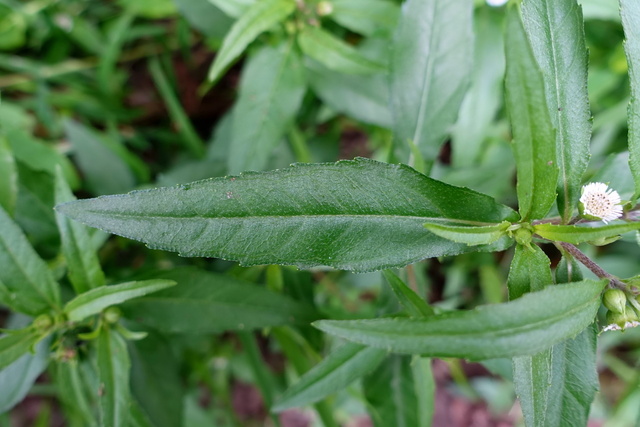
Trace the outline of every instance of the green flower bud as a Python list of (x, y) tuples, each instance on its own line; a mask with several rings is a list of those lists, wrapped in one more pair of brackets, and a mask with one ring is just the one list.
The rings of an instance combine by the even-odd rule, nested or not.
[(54, 323), (52, 317), (46, 314), (42, 314), (35, 318), (33, 322), (33, 327), (37, 330), (41, 332), (45, 332), (46, 331), (52, 327)]
[(513, 232), (513, 237), (514, 237), (517, 243), (525, 246), (529, 246), (531, 244), (533, 232), (527, 228), (522, 227), (517, 229)]
[(606, 320), (607, 324), (612, 325), (616, 325), (620, 327), (620, 328), (624, 328), (624, 327), (626, 323), (626, 315), (622, 313), (617, 313), (610, 311), (609, 310), (606, 314)]
[(603, 299), (603, 303), (606, 308), (611, 312), (624, 314), (626, 305), (627, 299), (625, 292), (619, 289), (608, 289), (604, 294)]
[(116, 307), (108, 307), (103, 313), (103, 317), (106, 322), (110, 324), (114, 324), (118, 322), (121, 317), (122, 314), (120, 309)]
[(331, 2), (327, 1), (321, 1), (321, 2), (317, 4), (316, 9), (318, 16), (325, 16), (330, 15), (333, 11), (333, 5)]

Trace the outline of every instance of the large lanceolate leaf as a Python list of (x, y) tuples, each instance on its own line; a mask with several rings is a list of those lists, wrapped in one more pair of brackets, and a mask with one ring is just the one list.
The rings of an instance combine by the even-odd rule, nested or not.
[(322, 320), (313, 325), (326, 332), (361, 344), (379, 347), (394, 352), (440, 357), (456, 357), (477, 360), (535, 354), (559, 342), (576, 335), (592, 323), (600, 303), (600, 294), (605, 285), (605, 281), (586, 280), (581, 282), (548, 287), (541, 291), (528, 294), (515, 301), (501, 304), (483, 306), (473, 310), (447, 313), (423, 319), (404, 318), (342, 321)]
[(284, 19), (295, 10), (295, 0), (262, 0), (255, 3), (250, 7), (246, 11), (235, 23), (225, 38), (209, 72), (208, 78), (211, 82), (215, 82), (232, 63), (258, 35), (272, 27)]
[(557, 191), (559, 210), (565, 222), (569, 220), (580, 196), (581, 180), (588, 164), (591, 127), (589, 105), (587, 90), (587, 51), (585, 46), (582, 11), (576, 0), (527, 0), (522, 3), (522, 18), (533, 52), (542, 72), (545, 86), (547, 104), (552, 123), (556, 129), (556, 154), (559, 171)]
[[(299, 164), (285, 169), (260, 173), (249, 173), (234, 177), (215, 178), (190, 184), (72, 202), (56, 207), (60, 212), (86, 224), (147, 243), (150, 247), (180, 252), (183, 256), (206, 256), (236, 260), (246, 265), (267, 264), (291, 264), (303, 267), (326, 265), (354, 271), (368, 271), (405, 265), (424, 258), (465, 252), (468, 246), (435, 236), (423, 227), (424, 222), (439, 218), (445, 222), (482, 225), (518, 218), (514, 212), (489, 197), (464, 188), (454, 187), (429, 178), (404, 165), (392, 165), (364, 159), (326, 164)], [(505, 242), (500, 241), (491, 246), (481, 246), (481, 251), (504, 247)]]
[(303, 66), (297, 52), (291, 43), (284, 43), (277, 47), (266, 47), (259, 51), (248, 63), (243, 72), (240, 88), (240, 95), (233, 111), (232, 138), (228, 160), (229, 173), (237, 173), (247, 170), (260, 170), (264, 169), (275, 146), (279, 144), (299, 109), (306, 89)]
[(418, 146), (426, 161), (435, 159), (451, 125), (455, 122), (469, 79), (473, 57), (472, 16), (473, 2), (466, 0), (409, 0), (404, 5), (392, 48), (391, 95), (395, 131), (401, 161), (405, 161), (409, 154), (408, 140)]
[(626, 40), (624, 45), (629, 67), (629, 74), (631, 90), (631, 98), (628, 110), (628, 128), (629, 162), (635, 182), (636, 191), (635, 189), (636, 197), (640, 194), (640, 106), (638, 98), (640, 92), (640, 3), (633, 0), (620, 0), (620, 11)]
[(518, 8), (512, 6), (507, 15), (507, 30), (505, 43), (506, 57), (506, 100), (512, 125), (514, 154), (517, 168), (517, 192), (520, 213), (523, 219), (535, 219), (545, 217), (556, 198), (556, 189), (558, 170), (556, 163), (555, 132), (548, 111), (544, 83), (541, 71), (534, 57), (522, 25)]
[(0, 206), (0, 302), (17, 311), (34, 316), (48, 310), (58, 308), (60, 303), (60, 299), (58, 286), (44, 261), (38, 255), (32, 247), (20, 229)]
[(312, 308), (283, 295), (272, 292), (262, 287), (223, 275), (190, 268), (180, 268), (153, 276), (156, 278), (176, 281), (180, 285), (131, 302), (122, 307), (126, 316), (163, 332), (172, 333), (204, 333), (221, 332), (229, 330), (249, 330), (286, 324), (307, 323), (319, 317)]

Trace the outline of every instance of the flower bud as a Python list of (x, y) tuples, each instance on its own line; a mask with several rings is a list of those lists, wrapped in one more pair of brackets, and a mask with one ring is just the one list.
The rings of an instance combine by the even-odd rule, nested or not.
[(627, 299), (625, 292), (619, 289), (608, 289), (604, 294), (603, 299), (603, 303), (606, 308), (611, 312), (624, 314), (625, 310)]
[(33, 322), (33, 327), (40, 332), (44, 332), (48, 330), (54, 323), (52, 317), (46, 314), (42, 314), (35, 318)]
[(331, 2), (327, 1), (322, 1), (317, 4), (316, 9), (318, 16), (325, 16), (330, 15), (333, 11), (333, 5)]
[(610, 311), (609, 310), (606, 314), (606, 321), (608, 325), (616, 325), (620, 327), (620, 328), (624, 328), (624, 327), (626, 323), (626, 318), (625, 314), (621, 313), (617, 313)]
[(103, 313), (103, 317), (106, 322), (110, 324), (114, 324), (118, 322), (122, 314), (120, 309), (116, 307), (108, 307)]

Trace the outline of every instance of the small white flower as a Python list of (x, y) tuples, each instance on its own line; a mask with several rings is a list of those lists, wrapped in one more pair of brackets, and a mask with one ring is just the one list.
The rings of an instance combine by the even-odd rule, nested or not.
[(590, 219), (598, 219), (607, 223), (621, 217), (623, 212), (621, 203), (621, 199), (618, 193), (614, 189), (609, 189), (606, 184), (598, 182), (593, 182), (582, 187), (582, 194), (580, 198), (580, 210), (581, 214)]
[(611, 330), (617, 331), (640, 326), (640, 322), (636, 321), (627, 321), (622, 327), (619, 325), (614, 323), (608, 325), (603, 328), (603, 332), (606, 331), (613, 331)]

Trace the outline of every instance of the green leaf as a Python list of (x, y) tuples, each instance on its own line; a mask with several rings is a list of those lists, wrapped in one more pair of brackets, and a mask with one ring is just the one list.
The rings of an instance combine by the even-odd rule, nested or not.
[(315, 322), (315, 326), (323, 331), (357, 343), (383, 348), (393, 352), (415, 354), (438, 357), (456, 357), (477, 360), (535, 354), (562, 340), (576, 335), (592, 323), (600, 303), (600, 294), (607, 281), (586, 281), (549, 287), (541, 291), (528, 294), (508, 303), (483, 306), (472, 310), (447, 313), (423, 319), (404, 318), (344, 321), (326, 320)]
[[(185, 185), (67, 203), (56, 207), (61, 213), (92, 226), (143, 241), (153, 248), (177, 251), (186, 256), (205, 256), (237, 260), (246, 265), (271, 264), (293, 264), (304, 268), (321, 265), (356, 271), (369, 271), (400, 266), (429, 257), (456, 254), (469, 250), (466, 246), (435, 236), (422, 226), (426, 221), (441, 218), (460, 223), (484, 225), (514, 219), (515, 213), (487, 196), (462, 188), (454, 187), (429, 178), (406, 166), (386, 164), (364, 159), (327, 164), (299, 164), (285, 169), (261, 173), (249, 173), (234, 177), (215, 178)], [(478, 248), (486, 251), (505, 247), (504, 241), (491, 246)]]
[[(194, 28), (201, 32), (209, 38), (221, 40), (232, 26), (233, 20), (227, 16), (224, 12), (217, 7), (209, 0), (173, 0), (181, 14), (189, 23)], [(219, 2), (229, 3), (225, 0), (219, 0)]]
[(285, 391), (272, 409), (273, 411), (280, 412), (290, 408), (304, 406), (313, 403), (341, 390), (354, 381), (377, 367), (387, 355), (386, 351), (381, 349), (362, 346), (357, 344), (347, 343), (331, 353), (319, 364), (302, 376), (299, 381)]
[(520, 297), (527, 293), (539, 291), (547, 286), (553, 284), (553, 280), (550, 268), (550, 260), (542, 250), (536, 245), (532, 245), (528, 247), (518, 244), (515, 249), (515, 253), (511, 263), (508, 280), (509, 300), (514, 300)]
[(81, 364), (76, 355), (68, 360), (58, 361), (55, 366), (55, 383), (59, 392), (58, 396), (62, 403), (67, 417), (78, 421), (76, 425), (96, 426), (97, 423), (92, 406), (91, 396), (93, 395), (87, 386), (84, 372), (81, 368)]
[(282, 21), (295, 10), (295, 2), (292, 0), (261, 0), (252, 5), (234, 24), (225, 38), (219, 51), (209, 71), (208, 78), (211, 83), (215, 83), (222, 74), (256, 37), (263, 32), (270, 29), (278, 23)]
[[(80, 294), (94, 288), (103, 286), (105, 282), (104, 274), (101, 268), (99, 260), (85, 226), (71, 220), (59, 213), (55, 213), (61, 240), (61, 251), (66, 260), (69, 279), (76, 293)], [(61, 173), (57, 172), (56, 177), (55, 200), (56, 204), (76, 200)]]
[(104, 327), (97, 340), (97, 363), (100, 383), (99, 400), (101, 426), (118, 427), (128, 427), (129, 423), (130, 403), (131, 399), (129, 385), (130, 365), (131, 365), (126, 343), (124, 339), (117, 332)]
[(527, 0), (522, 3), (522, 18), (533, 52), (542, 73), (545, 88), (547, 105), (552, 124), (556, 129), (556, 156), (559, 173), (557, 187), (559, 212), (566, 223), (570, 220), (579, 199), (583, 174), (586, 170), (590, 156), (589, 151), (591, 131), (591, 117), (587, 89), (587, 52), (585, 44), (584, 23), (581, 8), (575, 0)]
[(0, 267), (0, 302), (19, 312), (34, 316), (51, 309), (58, 309), (60, 302), (59, 288), (47, 266), (31, 246), (20, 229), (0, 206)]
[(106, 308), (129, 300), (135, 298), (149, 294), (175, 285), (176, 281), (155, 279), (156, 280), (135, 281), (114, 285), (95, 288), (82, 294), (77, 296), (65, 305), (64, 310), (70, 322), (78, 322), (92, 315), (97, 314)]
[(65, 132), (73, 148), (75, 157), (81, 170), (85, 173), (87, 188), (95, 194), (106, 194), (127, 191), (134, 187), (136, 182), (133, 172), (123, 158), (87, 127), (71, 120), (67, 120), (64, 124)]
[(229, 16), (234, 18), (238, 18), (242, 16), (252, 5), (257, 2), (254, 0), (207, 0), (216, 6)]
[(264, 288), (225, 275), (207, 272), (193, 268), (181, 268), (153, 276), (160, 279), (174, 280), (181, 285), (129, 303), (122, 307), (125, 315), (129, 317), (163, 332), (180, 333), (203, 333), (222, 332), (228, 330), (248, 330), (293, 323), (307, 323), (318, 318), (313, 309), (286, 296), (269, 291)]
[(427, 304), (425, 300), (421, 298), (411, 289), (396, 275), (391, 270), (384, 270), (382, 273), (385, 278), (391, 287), (394, 293), (406, 311), (413, 317), (427, 317), (434, 314), (434, 310)]
[(302, 52), (332, 70), (348, 74), (368, 74), (384, 72), (386, 69), (385, 65), (372, 60), (363, 55), (352, 46), (328, 32), (318, 27), (308, 27), (299, 33), (297, 39)]
[(0, 338), (0, 369), (4, 369), (19, 359), (19, 358), (32, 349), (35, 344), (42, 339), (41, 334), (32, 328), (27, 328), (19, 330), (13, 330)]
[(628, 109), (628, 141), (630, 157), (629, 163), (635, 182), (635, 196), (640, 195), (640, 105), (638, 100), (638, 96), (640, 91), (640, 34), (637, 32), (640, 27), (640, 4), (632, 0), (620, 0), (620, 12), (625, 35), (625, 40), (624, 47), (627, 59), (631, 92), (631, 97)]
[(350, 30), (365, 36), (371, 36), (378, 33), (386, 34), (392, 32), (396, 25), (400, 14), (399, 6), (386, 0), (331, 0), (332, 12), (327, 16), (342, 26)]
[(539, 224), (534, 226), (534, 232), (541, 237), (553, 241), (561, 241), (574, 244), (586, 242), (591, 242), (610, 238), (621, 234), (640, 229), (640, 221), (620, 224), (608, 225), (597, 227), (570, 225)]
[(425, 223), (424, 227), (433, 233), (439, 236), (458, 243), (466, 244), (472, 246), (489, 244), (495, 242), (505, 235), (507, 230), (512, 224), (508, 221), (504, 221), (498, 224), (483, 226), (456, 226), (433, 223)]
[(543, 76), (533, 54), (522, 25), (518, 8), (512, 6), (507, 13), (507, 34), (505, 43), (506, 59), (506, 98), (513, 134), (513, 147), (517, 170), (517, 191), (520, 214), (523, 220), (543, 218), (548, 212), (556, 198), (556, 189), (558, 170), (556, 162), (555, 131), (548, 112)]
[(18, 173), (15, 160), (5, 137), (0, 134), (0, 206), (4, 208), (6, 212), (12, 215), (16, 205), (18, 189)]
[(456, 118), (469, 81), (473, 58), (473, 42), (472, 25), (473, 3), (467, 0), (409, 0), (403, 5), (401, 18), (392, 46), (391, 71), (391, 101), (394, 118), (394, 128), (401, 162), (409, 158), (409, 147), (406, 141), (411, 141), (418, 146), (426, 161), (431, 162), (437, 157), (439, 150)]
[(435, 384), (431, 369), (431, 360), (426, 358), (391, 355), (380, 365), (378, 369), (364, 378), (363, 383), (364, 394), (369, 404), (371, 417), (375, 427), (400, 426), (430, 427), (434, 411)]
[(35, 347), (35, 351), (33, 354), (29, 353), (24, 354), (8, 366), (0, 371), (0, 383), (2, 386), (0, 389), (0, 413), (4, 413), (8, 411), (24, 399), (37, 379), (48, 365), (50, 352), (49, 348), (50, 340), (41, 340)]
[(292, 43), (285, 42), (276, 47), (265, 46), (250, 59), (243, 70), (238, 100), (233, 109), (232, 138), (228, 160), (229, 173), (237, 173), (247, 170), (262, 170), (266, 167), (275, 147), (279, 144), (299, 111), (306, 88), (304, 70), (299, 56)]

